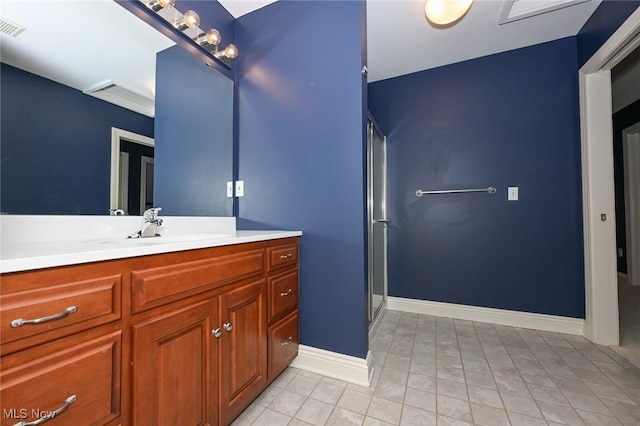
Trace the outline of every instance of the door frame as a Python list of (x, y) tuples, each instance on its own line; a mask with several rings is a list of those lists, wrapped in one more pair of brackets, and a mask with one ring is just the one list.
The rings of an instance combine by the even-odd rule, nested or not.
[(120, 141), (122, 140), (147, 146), (154, 147), (155, 143), (154, 139), (149, 137), (114, 127), (111, 127), (111, 149), (110, 172), (110, 209), (113, 210), (118, 209), (119, 199), (120, 171)]
[(640, 200), (636, 194), (640, 194), (640, 122), (637, 123), (622, 130), (624, 169), (625, 195), (626, 240), (627, 276), (628, 283), (634, 285), (640, 285)]
[(585, 270), (585, 321), (584, 336), (595, 343), (605, 345), (619, 345), (619, 332), (615, 214), (615, 200), (614, 193), (612, 107), (610, 70), (633, 50), (631, 43), (640, 31), (640, 9), (637, 9), (582, 67), (579, 71), (581, 138), (583, 205), (584, 258)]
[(384, 218), (388, 221), (387, 200), (388, 187), (387, 182), (387, 138), (376, 124), (374, 119), (369, 114), (367, 128), (367, 216), (368, 242), (367, 246), (368, 250), (368, 288), (367, 311), (367, 318), (370, 324), (369, 335), (374, 332), (380, 316), (375, 314), (381, 312), (385, 309), (388, 293), (388, 243), (387, 224), (384, 225), (384, 262), (383, 301), (380, 307), (375, 312), (371, 312), (373, 293), (373, 280), (374, 272), (373, 249), (373, 228), (374, 224), (373, 209), (373, 152), (372, 145), (374, 129), (382, 136), (384, 148), (383, 163), (383, 179), (385, 183), (383, 194)]

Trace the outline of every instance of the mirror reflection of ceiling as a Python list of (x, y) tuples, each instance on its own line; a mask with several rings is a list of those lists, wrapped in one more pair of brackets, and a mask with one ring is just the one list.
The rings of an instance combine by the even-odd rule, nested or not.
[(151, 111), (136, 111), (153, 117), (153, 103), (155, 87), (155, 53), (176, 44), (112, 0), (63, 1), (59, 0), (2, 0), (2, 17), (27, 29), (15, 38), (4, 35), (0, 38), (2, 53), (2, 62), (82, 91), (113, 81), (120, 86), (149, 100), (151, 104)]

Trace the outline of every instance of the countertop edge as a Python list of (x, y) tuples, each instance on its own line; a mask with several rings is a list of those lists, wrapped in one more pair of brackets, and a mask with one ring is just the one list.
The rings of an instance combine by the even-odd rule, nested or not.
[[(90, 248), (78, 241), (78, 251), (71, 253), (50, 253), (6, 259), (0, 259), (0, 274), (10, 273), (95, 262), (120, 259), (166, 253), (231, 245), (245, 243), (256, 242), (302, 236), (302, 231), (236, 231), (234, 235), (224, 237), (191, 241), (174, 241), (161, 244), (138, 247), (114, 247), (86, 249)], [(73, 241), (63, 243), (72, 245)]]

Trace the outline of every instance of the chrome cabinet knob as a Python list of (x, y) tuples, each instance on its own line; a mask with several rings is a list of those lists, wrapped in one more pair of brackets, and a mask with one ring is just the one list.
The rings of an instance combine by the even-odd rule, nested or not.
[(211, 331), (212, 335), (216, 338), (220, 338), (222, 334), (222, 332), (220, 328), (217, 328)]
[(223, 325), (224, 330), (226, 330), (228, 332), (232, 331), (233, 327), (231, 323), (229, 322), (225, 323)]

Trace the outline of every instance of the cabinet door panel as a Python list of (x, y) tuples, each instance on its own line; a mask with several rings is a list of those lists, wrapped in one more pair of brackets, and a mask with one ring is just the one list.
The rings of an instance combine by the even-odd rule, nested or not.
[(217, 424), (217, 406), (211, 402), (217, 400), (216, 372), (213, 366), (217, 365), (217, 341), (211, 334), (211, 330), (217, 327), (216, 304), (210, 300), (173, 313), (155, 318), (133, 327), (133, 425), (170, 426), (181, 425), (188, 426)]
[(266, 385), (267, 373), (266, 314), (266, 288), (265, 279), (243, 286), (224, 294), (220, 298), (221, 310), (221, 324), (231, 324), (231, 329), (223, 332), (223, 337), (221, 341), (221, 401), (222, 423), (228, 423), (262, 391)]
[[(47, 346), (36, 348), (9, 356), (23, 358), (29, 360), (2, 371), (0, 375), (0, 397), (3, 413), (1, 426), (18, 424), (22, 421), (31, 422), (48, 416), (47, 425), (103, 425), (116, 420), (120, 414), (120, 355), (121, 333), (118, 331), (84, 342), (71, 338), (63, 340), (65, 349), (49, 352)], [(13, 360), (9, 360), (10, 364), (14, 364)]]

